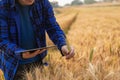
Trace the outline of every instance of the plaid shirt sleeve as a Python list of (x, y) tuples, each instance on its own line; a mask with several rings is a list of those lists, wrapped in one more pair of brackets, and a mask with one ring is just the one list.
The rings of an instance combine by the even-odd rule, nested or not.
[(43, 4), (44, 8), (45, 22), (45, 24), (46, 30), (51, 40), (57, 45), (59, 50), (61, 50), (61, 47), (64, 45), (66, 45), (65, 35), (63, 31), (61, 29), (59, 25), (56, 21), (56, 18), (55, 18), (53, 9), (49, 1), (48, 0), (44, 0), (44, 4), (43, 2), (44, 6)]
[(22, 59), (21, 53), (17, 53), (16, 55), (15, 51), (22, 50), (21, 48), (18, 48), (16, 44), (11, 43), (9, 40), (9, 32), (8, 34), (9, 28), (7, 19), (8, 17), (7, 18), (8, 12), (8, 7), (10, 6), (4, 5), (4, 0), (2, 0), (0, 3), (0, 50), (4, 51), (6, 53), (10, 56), (13, 56), (18, 59)]

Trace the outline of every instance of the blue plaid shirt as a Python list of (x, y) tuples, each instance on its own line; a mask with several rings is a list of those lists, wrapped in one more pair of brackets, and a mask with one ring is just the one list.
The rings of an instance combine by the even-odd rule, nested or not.
[[(18, 13), (18, 8), (15, 3), (15, 0), (0, 0), (0, 68), (4, 71), (5, 79), (8, 80), (13, 80), (15, 74), (18, 66), (19, 64), (19, 60), (21, 60), (23, 59), (21, 55), (21, 53), (15, 53), (16, 51), (23, 50), (23, 49), (19, 47), (20, 41), (20, 15)], [(38, 47), (45, 47), (46, 45), (45, 31), (46, 32), (47, 32), (50, 38), (58, 48), (60, 50), (62, 46), (66, 44), (65, 37), (64, 33), (63, 32), (56, 21), (55, 17), (54, 16), (53, 9), (48, 0), (35, 0), (35, 2), (31, 7), (30, 13), (30, 17), (32, 24), (34, 27), (34, 31), (36, 36), (35, 38)], [(40, 58), (41, 60), (46, 56), (47, 52), (45, 52), (41, 54)]]

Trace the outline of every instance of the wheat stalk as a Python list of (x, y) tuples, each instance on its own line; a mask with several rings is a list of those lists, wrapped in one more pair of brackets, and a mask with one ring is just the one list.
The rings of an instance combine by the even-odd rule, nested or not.
[(5, 80), (4, 75), (1, 69), (0, 70), (0, 80)]

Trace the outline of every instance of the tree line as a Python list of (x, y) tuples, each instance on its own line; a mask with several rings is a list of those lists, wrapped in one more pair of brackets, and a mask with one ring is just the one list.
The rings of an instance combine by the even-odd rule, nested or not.
[[(84, 2), (80, 0), (74, 0), (70, 3), (72, 4), (67, 4), (64, 6), (72, 6), (77, 5), (90, 4), (102, 2), (120, 2), (120, 0), (98, 0), (100, 1), (92, 0), (84, 0)], [(56, 7), (60, 7), (57, 1), (54, 1), (50, 3), (53, 5), (51, 6)]]

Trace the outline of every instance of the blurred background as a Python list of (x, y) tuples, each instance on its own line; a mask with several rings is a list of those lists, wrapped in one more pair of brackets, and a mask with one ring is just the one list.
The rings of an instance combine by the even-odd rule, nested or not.
[[(120, 0), (50, 0), (51, 4), (54, 8), (55, 18), (56, 16), (57, 21), (62, 29), (65, 33), (67, 38), (67, 42), (75, 48), (75, 55), (73, 59), (67, 60), (63, 57), (62, 57), (60, 53), (57, 49), (53, 49), (48, 51), (48, 55), (44, 60), (44, 62), (46, 62), (50, 65), (44, 67), (41, 72), (39, 68), (35, 68), (35, 73), (36, 79), (32, 77), (33, 72), (33, 68), (30, 72), (26, 73), (26, 76), (27, 80), (120, 80)], [(47, 45), (53, 45), (53, 44), (49, 39), (49, 37), (47, 37)]]
[[(44, 60), (45, 63), (46, 61), (49, 65), (44, 67), (41, 72), (40, 72), (39, 68), (35, 68), (36, 78), (36, 80), (120, 80), (120, 29), (120, 0), (50, 0), (52, 6), (53, 6), (56, 19), (63, 31), (65, 32), (67, 39), (68, 44), (74, 46), (75, 50), (75, 56), (71, 60), (67, 60), (63, 57), (62, 57), (60, 53), (57, 49), (53, 49), (48, 51), (48, 55)], [(26, 75), (28, 80), (33, 80), (35, 79), (31, 76), (33, 72), (27, 72)], [(54, 44), (50, 41), (48, 35), (47, 37), (47, 45), (52, 45)]]
[(97, 3), (101, 4), (99, 3), (108, 3), (117, 4), (118, 3), (119, 5), (120, 1), (120, 0), (49, 0), (53, 6), (54, 7), (59, 7), (63, 6), (61, 7), (65, 6), (63, 7), (68, 6), (81, 5), (95, 4)]

